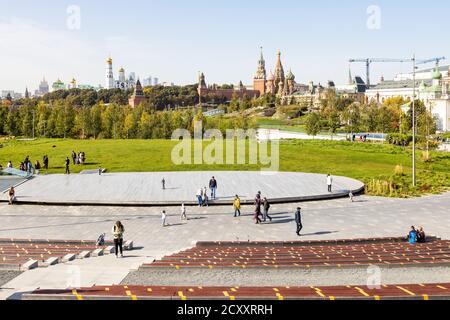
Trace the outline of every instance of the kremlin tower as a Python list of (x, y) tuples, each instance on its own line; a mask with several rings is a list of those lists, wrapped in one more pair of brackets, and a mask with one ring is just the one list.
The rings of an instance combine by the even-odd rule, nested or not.
[(129, 104), (132, 108), (136, 108), (138, 106), (142, 103), (146, 101), (146, 100), (142, 86), (140, 81), (138, 78), (133, 95), (131, 96), (129, 100)]
[(267, 73), (266, 75), (265, 60), (263, 55), (262, 46), (261, 49), (261, 54), (260, 59), (258, 63), (258, 66), (256, 74), (254, 78), (254, 84), (253, 86), (254, 90), (259, 91), (260, 95), (261, 96), (265, 94), (266, 94), (266, 79)]

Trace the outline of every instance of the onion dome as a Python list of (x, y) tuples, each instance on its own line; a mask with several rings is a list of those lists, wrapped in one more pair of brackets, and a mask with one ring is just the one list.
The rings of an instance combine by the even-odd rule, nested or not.
[(442, 79), (442, 75), (438, 68), (436, 68), (432, 74), (433, 81), (434, 80), (438, 80)]
[(295, 80), (295, 76), (292, 72), (291, 70), (290, 70), (286, 77), (286, 80), (290, 80), (294, 81)]

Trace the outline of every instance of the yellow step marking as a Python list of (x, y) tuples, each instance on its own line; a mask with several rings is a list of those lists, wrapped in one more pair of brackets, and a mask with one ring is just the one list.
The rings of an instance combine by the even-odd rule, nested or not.
[(379, 296), (374, 296), (374, 299), (378, 301), (382, 300), (381, 299), (381, 297)]
[(429, 296), (425, 294), (424, 293), (423, 297), (425, 301), (428, 301), (429, 300)]
[(181, 299), (182, 300), (187, 300), (187, 299), (186, 295), (185, 297), (182, 291), (180, 291), (179, 290), (178, 295)]
[(76, 292), (78, 291), (76, 290), (72, 290), (72, 294), (76, 296), (77, 300), (84, 300), (84, 298)]
[(320, 289), (316, 288), (313, 287), (314, 291), (315, 289), (316, 295), (317, 293), (320, 297), (325, 298), (327, 297), (322, 293), (322, 291)]
[(400, 286), (397, 286), (395, 287), (402, 291), (412, 296), (416, 296), (416, 294)]
[(355, 287), (355, 291), (356, 290), (360, 293), (366, 297), (370, 297), (371, 296), (362, 289), (358, 287)]
[(283, 301), (284, 299), (284, 298), (280, 293), (276, 293), (276, 295), (278, 299), (278, 300)]

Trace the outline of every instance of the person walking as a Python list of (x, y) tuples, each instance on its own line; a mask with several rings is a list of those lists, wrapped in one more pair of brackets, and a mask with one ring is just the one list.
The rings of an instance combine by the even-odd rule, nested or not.
[(328, 192), (331, 193), (332, 191), (333, 179), (331, 175), (329, 173), (327, 176), (327, 180)]
[(272, 222), (272, 217), (270, 217), (268, 213), (270, 208), (270, 204), (266, 197), (265, 199), (264, 197), (263, 204), (264, 213), (263, 218), (263, 222), (266, 222), (267, 218)]
[(123, 235), (125, 231), (124, 227), (120, 221), (117, 221), (113, 227), (112, 230), (113, 235), (114, 239), (115, 253), (116, 258), (118, 258), (120, 252), (120, 257), (123, 258)]
[(301, 209), (302, 208), (298, 207), (295, 213), (295, 220), (297, 225), (297, 229), (296, 233), (298, 236), (302, 236), (301, 235), (300, 233), (303, 228), (302, 221)]
[(258, 191), (257, 196), (256, 194), (254, 205), (255, 203), (255, 217), (256, 223), (258, 224), (262, 222), (260, 218), (261, 215), (262, 217), (262, 213), (261, 208), (262, 204), (261, 191)]
[(162, 190), (165, 190), (166, 188), (166, 182), (164, 178), (163, 178), (161, 182), (162, 184)]
[(211, 191), (211, 198), (215, 200), (216, 198), (216, 193), (218, 186), (217, 181), (214, 176), (213, 176), (209, 183), (209, 187)]
[(72, 154), (71, 157), (72, 155), (73, 165), (75, 165), (77, 164), (77, 155), (74, 150), (73, 152), (72, 150)]
[(15, 200), (15, 190), (13, 186), (12, 185), (8, 193), (8, 195), (9, 205), (13, 205), (13, 204)]
[(236, 196), (233, 205), (235, 213), (234, 212), (234, 216), (235, 218), (239, 216), (240, 218), (241, 214), (241, 200), (239, 196), (237, 194)]
[(162, 223), (162, 227), (166, 227), (166, 223), (167, 217), (166, 211), (162, 211), (161, 216)]
[(186, 208), (184, 202), (181, 207), (181, 221), (188, 220), (187, 217)]
[(7, 168), (12, 169), (13, 167), (13, 165), (11, 161), (9, 161), (7, 165)]
[(66, 174), (70, 175), (70, 162), (69, 157), (66, 157), (65, 166), (65, 174)]

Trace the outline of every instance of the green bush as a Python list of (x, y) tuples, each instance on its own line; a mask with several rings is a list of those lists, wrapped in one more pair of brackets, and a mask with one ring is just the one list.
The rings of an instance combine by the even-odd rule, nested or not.
[(392, 133), (387, 136), (387, 142), (390, 144), (400, 146), (408, 146), (413, 140), (412, 136), (410, 135), (396, 133)]

